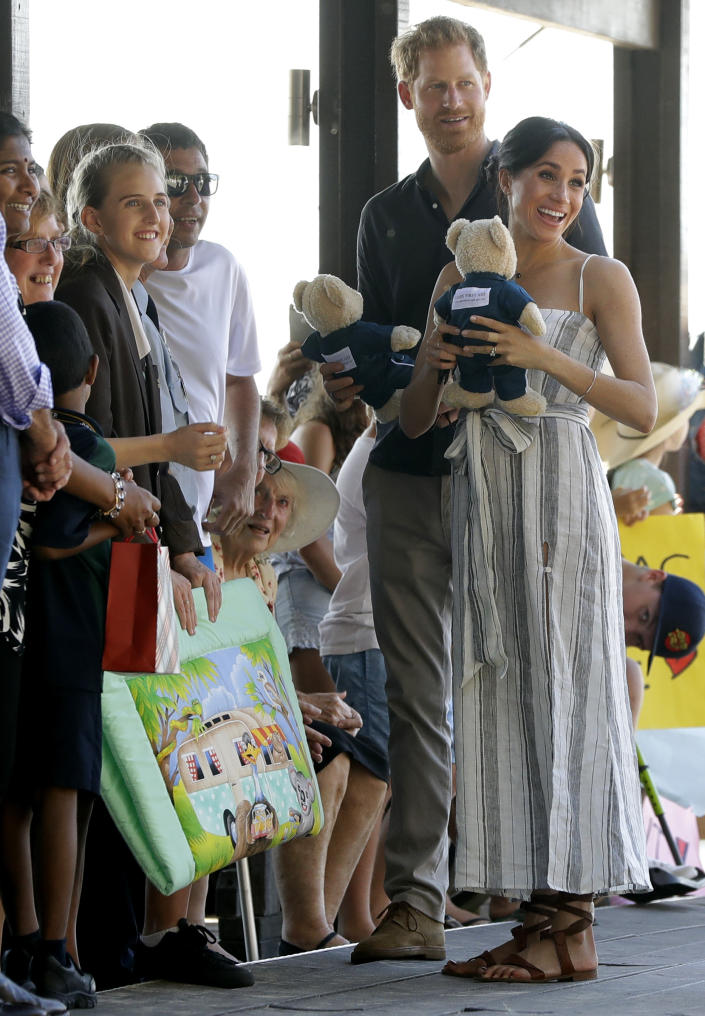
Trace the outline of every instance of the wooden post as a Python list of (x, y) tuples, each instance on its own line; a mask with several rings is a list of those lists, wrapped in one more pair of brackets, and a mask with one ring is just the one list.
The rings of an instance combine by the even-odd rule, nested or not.
[(397, 100), (394, 77), (388, 59), (389, 46), (397, 33), (397, 0), (356, 0), (355, 4), (339, 0), (320, 2), (320, 85), (319, 89), (320, 171), (320, 271), (338, 275), (351, 285), (356, 286), (356, 239), (360, 213), (364, 204), (374, 193), (397, 180)]
[(30, 107), (29, 74), (29, 0), (0, 0), (0, 110), (14, 114), (26, 125), (29, 121)]
[(651, 359), (684, 366), (688, 360), (686, 217), (684, 213), (683, 160), (687, 102), (687, 37), (689, 0), (671, 0), (661, 5), (659, 48), (650, 52), (615, 48), (614, 121), (615, 256), (626, 263), (634, 276), (642, 303), (644, 331)]

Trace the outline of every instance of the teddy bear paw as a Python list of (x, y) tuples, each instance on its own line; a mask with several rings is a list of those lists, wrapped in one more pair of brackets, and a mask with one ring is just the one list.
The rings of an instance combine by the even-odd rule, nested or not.
[(397, 352), (412, 348), (417, 345), (421, 337), (421, 333), (416, 329), (409, 326), (399, 325), (394, 328), (391, 334), (391, 348), (393, 352)]
[(544, 397), (537, 392), (528, 387), (524, 396), (509, 400), (502, 400), (498, 398), (497, 402), (499, 406), (512, 415), (523, 416), (537, 416), (542, 414), (546, 408), (546, 401)]
[(471, 410), (480, 409), (492, 404), (494, 401), (494, 391), (484, 392), (470, 392), (462, 388), (460, 384), (454, 382), (446, 386), (442, 398), (442, 402), (450, 407)]

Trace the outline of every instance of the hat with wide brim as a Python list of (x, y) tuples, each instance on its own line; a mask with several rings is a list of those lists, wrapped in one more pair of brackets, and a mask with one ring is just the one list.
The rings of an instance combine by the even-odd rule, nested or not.
[(674, 434), (697, 410), (705, 408), (705, 391), (702, 387), (703, 378), (697, 371), (656, 362), (651, 365), (658, 401), (658, 416), (653, 431), (645, 435), (596, 411), (590, 426), (596, 439), (601, 459), (609, 469), (644, 455)]
[(276, 553), (299, 549), (311, 543), (326, 532), (337, 514), (340, 498), (335, 484), (327, 474), (314, 467), (287, 461), (274, 476), (275, 481), (286, 481), (287, 477), (293, 479), (294, 495), (294, 507), (288, 522), (278, 539), (269, 549)]

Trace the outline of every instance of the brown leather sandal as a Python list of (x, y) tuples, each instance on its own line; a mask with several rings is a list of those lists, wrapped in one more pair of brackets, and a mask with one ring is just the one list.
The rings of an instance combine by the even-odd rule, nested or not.
[[(557, 894), (550, 895), (532, 894), (531, 900), (522, 903), (522, 910), (526, 913), (543, 915), (544, 919), (528, 927), (523, 924), (513, 927), (510, 931), (515, 941), (516, 953), (523, 951), (527, 946), (531, 936), (548, 932), (552, 925), (552, 921), (556, 911)], [(479, 955), (472, 957), (460, 965), (451, 960), (443, 967), (441, 973), (451, 976), (475, 978), (490, 966), (506, 962), (496, 959), (491, 951), (485, 951)], [(471, 971), (461, 973), (452, 967), (462, 966), (473, 963), (478, 965)]]
[[(532, 964), (517, 953), (512, 954), (496, 965), (517, 967), (528, 971), (530, 976), (529, 980), (515, 978), (510, 975), (503, 978), (475, 977), (483, 983), (545, 983), (563, 981), (580, 981), (597, 979), (597, 967), (584, 971), (576, 971), (570, 956), (567, 942), (568, 938), (583, 931), (594, 923), (594, 914), (570, 905), (579, 901), (585, 902), (593, 897), (569, 895), (560, 892), (554, 899), (554, 911), (561, 911), (575, 915), (577, 920), (564, 929), (556, 930), (541, 930), (541, 939), (550, 939), (554, 944), (561, 972), (554, 976), (547, 976), (544, 971)], [(522, 946), (521, 951), (527, 946)]]

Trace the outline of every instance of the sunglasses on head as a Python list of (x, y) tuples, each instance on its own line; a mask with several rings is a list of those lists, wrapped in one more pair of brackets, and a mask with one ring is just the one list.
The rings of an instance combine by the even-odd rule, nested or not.
[(265, 472), (270, 475), (277, 473), (282, 467), (282, 462), (278, 455), (273, 451), (265, 447), (260, 440), (258, 453), (263, 456), (263, 461)]
[(217, 190), (219, 178), (217, 174), (205, 173), (188, 174), (170, 171), (166, 175), (166, 185), (168, 197), (179, 197), (186, 193), (192, 182), (198, 194), (204, 196), (212, 196)]

